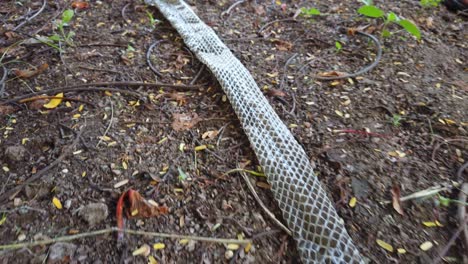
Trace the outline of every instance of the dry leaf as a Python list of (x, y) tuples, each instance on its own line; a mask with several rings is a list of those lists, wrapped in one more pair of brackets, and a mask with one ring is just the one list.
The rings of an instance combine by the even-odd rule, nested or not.
[(266, 189), (268, 190), (272, 188), (271, 187), (268, 183), (261, 181), (257, 181), (256, 183), (256, 187), (257, 186), (261, 188)]
[(145, 244), (139, 248), (135, 250), (132, 252), (132, 256), (135, 256), (142, 255), (146, 257), (151, 253), (151, 249), (149, 245)]
[(280, 90), (276, 89), (269, 89), (265, 91), (268, 96), (275, 97), (285, 97), (286, 95), (286, 93)]
[(30, 78), (40, 74), (48, 68), (48, 64), (46, 62), (38, 67), (33, 69), (29, 69), (21, 70), (17, 69), (13, 71), (16, 76), (20, 78)]
[(393, 246), (382, 240), (378, 239), (377, 238), (376, 242), (379, 246), (386, 250), (390, 252), (393, 252)]
[(353, 208), (355, 207), (357, 202), (357, 198), (356, 197), (352, 197), (349, 202), (349, 206), (352, 208)]
[(11, 106), (7, 105), (0, 105), (0, 116), (4, 115), (8, 115), (14, 112), (15, 110), (15, 108)]
[(80, 1), (75, 1), (71, 4), (72, 8), (80, 9), (81, 10), (89, 8), (89, 3)]
[(273, 42), (278, 50), (281, 51), (288, 51), (292, 49), (293, 45), (293, 44), (287, 41), (281, 40), (274, 40)]
[(319, 76), (324, 77), (331, 77), (342, 76), (346, 75), (345, 73), (336, 71), (331, 71), (327, 72), (322, 72), (318, 74)]
[(392, 198), (392, 203), (393, 207), (399, 214), (404, 215), (404, 213), (401, 204), (400, 198), (401, 194), (400, 189), (398, 185), (393, 185), (392, 190), (391, 188)]
[(208, 131), (202, 134), (202, 139), (212, 139), (216, 137), (219, 133), (219, 131), (215, 130), (211, 131)]
[(255, 15), (256, 13), (259, 16), (265, 15), (266, 13), (265, 8), (261, 5), (258, 5), (254, 6)]
[(44, 108), (51, 109), (56, 108), (62, 101), (63, 96), (64, 98), (64, 94), (62, 93), (60, 93), (54, 96), (57, 98), (52, 99), (46, 104), (43, 105)]
[(196, 113), (183, 114), (179, 114), (175, 113), (173, 116), (172, 128), (176, 131), (181, 131), (188, 130), (194, 127), (200, 120), (200, 119)]

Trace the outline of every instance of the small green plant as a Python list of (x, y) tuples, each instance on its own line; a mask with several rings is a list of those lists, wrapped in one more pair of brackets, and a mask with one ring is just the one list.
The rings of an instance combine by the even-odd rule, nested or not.
[(403, 119), (401, 115), (397, 114), (393, 114), (392, 119), (391, 121), (393, 126), (395, 127), (399, 127), (401, 124), (402, 119)]
[(186, 173), (179, 167), (178, 168), (178, 174), (179, 172), (178, 178), (180, 182), (181, 182), (185, 181), (188, 177)]
[[(367, 17), (380, 19), (384, 19), (384, 27), (382, 31), (382, 36), (387, 37), (391, 36), (391, 32), (386, 29), (391, 24), (396, 24), (402, 27), (406, 31), (415, 37), (419, 40), (421, 39), (421, 33), (418, 27), (414, 23), (409, 20), (398, 17), (395, 13), (391, 12), (386, 13), (378, 7), (371, 4), (366, 4), (357, 10), (358, 13)], [(370, 1), (365, 1), (368, 2)]]
[(443, 0), (420, 0), (421, 7), (422, 6), (427, 8), (428, 7), (435, 7), (439, 6), (442, 1)]
[(301, 8), (301, 15), (303, 15), (305, 17), (310, 17), (317, 16), (321, 15), (321, 13), (318, 9), (314, 8), (303, 8), (305, 7)]
[(146, 13), (148, 17), (150, 24), (151, 28), (153, 28), (154, 29), (156, 25), (156, 24), (160, 22), (159, 20), (155, 19), (152, 13), (148, 11), (146, 11)]
[(339, 41), (335, 41), (335, 47), (337, 52), (340, 52), (342, 49), (342, 45)]
[(74, 16), (74, 11), (70, 9), (66, 9), (62, 14), (62, 18), (56, 22), (56, 26), (59, 31), (60, 32), (56, 33), (48, 38), (50, 40), (53, 42), (58, 43), (58, 44), (65, 43), (69, 46), (73, 46), (73, 42), (72, 38), (75, 34), (75, 32), (74, 31), (70, 31), (66, 32), (65, 28)]

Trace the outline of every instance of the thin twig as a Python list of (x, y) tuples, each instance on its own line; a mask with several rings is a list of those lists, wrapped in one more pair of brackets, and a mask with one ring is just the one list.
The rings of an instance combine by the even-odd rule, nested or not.
[(435, 162), (435, 156), (439, 148), (444, 144), (448, 144), (452, 142), (468, 142), (468, 139), (460, 138), (454, 138), (450, 139), (443, 139), (443, 141), (439, 143), (435, 146), (431, 157), (434, 162)]
[(5, 81), (7, 77), (8, 73), (8, 72), (6, 67), (2, 65), (3, 70), (3, 74), (1, 79), (0, 80), (0, 98), (3, 97), (4, 92), (5, 88)]
[(99, 147), (100, 143), (102, 142), (103, 138), (105, 138), (113, 123), (114, 111), (113, 104), (112, 100), (110, 100), (111, 108), (111, 116), (109, 122), (109, 123), (104, 133), (100, 138), (96, 146), (96, 148)]
[[(96, 83), (88, 83), (69, 86), (45, 90), (42, 90), (41, 93), (47, 94), (61, 92), (84, 91), (93, 91), (97, 90), (104, 91), (112, 91), (125, 93), (134, 95), (135, 96), (142, 96), (140, 93), (132, 91), (112, 88), (94, 87), (97, 86), (122, 86), (137, 87), (141, 86), (148, 87), (172, 88), (180, 90), (196, 90), (201, 86), (195, 85), (169, 84), (160, 83), (158, 82), (154, 83), (136, 82), (100, 82)], [(28, 94), (20, 96), (0, 102), (0, 106), (1, 105), (12, 103), (29, 97), (36, 96), (36, 94)]]
[(232, 10), (237, 6), (245, 2), (247, 0), (239, 0), (237, 1), (230, 6), (227, 10), (222, 12), (220, 16), (222, 19), (225, 15), (229, 15)]
[(439, 252), (439, 256), (431, 263), (434, 264), (438, 264), (445, 256), (450, 248), (454, 244), (456, 240), (460, 235), (466, 228), (466, 226), (468, 223), (468, 217), (467, 217), (460, 223), (460, 227), (457, 230), (452, 236), (445, 247)]
[(190, 82), (190, 83), (188, 84), (193, 85), (197, 82), (200, 77), (206, 66), (203, 63), (199, 70), (195, 76)]
[(463, 182), (463, 176), (462, 178), (463, 173), (467, 168), (468, 170), (468, 162), (466, 162), (466, 163), (462, 165), (459, 169), (456, 174), (456, 180), (462, 182)]
[(369, 65), (361, 69), (356, 72), (339, 76), (329, 76), (331, 77), (315, 76), (313, 77), (314, 79), (322, 81), (330, 81), (335, 80), (346, 79), (356, 77), (368, 72), (377, 66), (381, 59), (382, 55), (382, 47), (380, 41), (374, 36), (365, 32), (361, 31), (357, 31), (357, 33), (365, 36), (369, 38), (376, 44), (377, 48), (377, 55), (373, 62)]
[(121, 72), (113, 70), (106, 69), (102, 69), (96, 68), (85, 66), (79, 66), (77, 67), (83, 69), (87, 70), (96, 71), (104, 72), (108, 72), (116, 74), (120, 74)]
[(128, 3), (122, 8), (121, 13), (122, 17), (127, 24), (130, 23), (131, 20), (128, 19), (126, 15), (126, 11), (127, 7), (132, 3)]
[(83, 131), (84, 131), (84, 128), (82, 128), (76, 137), (72, 144), (65, 148), (62, 154), (55, 160), (50, 164), (23, 182), (18, 186), (16, 186), (12, 188), (8, 191), (2, 195), (0, 197), (0, 203), (4, 202), (8, 199), (13, 197), (22, 190), (24, 186), (29, 184), (39, 179), (43, 176), (49, 171), (56, 166), (66, 158), (73, 150), (73, 149), (77, 144)]
[(63, 242), (106, 234), (110, 233), (119, 232), (135, 235), (154, 237), (162, 238), (179, 239), (185, 239), (197, 241), (212, 243), (229, 244), (233, 244), (246, 245), (252, 242), (252, 241), (248, 239), (242, 240), (236, 239), (214, 238), (209, 237), (193, 236), (180, 235), (167, 233), (150, 232), (137, 230), (124, 229), (120, 229), (116, 227), (104, 229), (90, 232), (67, 236), (64, 236), (55, 238), (23, 243), (0, 245), (0, 250), (4, 250), (19, 249), (25, 247), (31, 247), (41, 245), (45, 245), (59, 242)]
[(292, 236), (292, 232), (276, 218), (274, 214), (266, 207), (256, 192), (247, 175), (247, 174), (242, 171), (239, 171), (239, 172), (243, 178), (249, 189), (257, 202), (264, 211), (270, 218), (274, 223), (289, 235)]
[(150, 68), (158, 77), (162, 78), (162, 75), (153, 65), (150, 58), (151, 53), (154, 47), (160, 43), (166, 41), (164, 40), (159, 40), (157, 41), (156, 41), (150, 45), (146, 53), (146, 59), (147, 63)]
[(40, 9), (34, 14), (30, 17), (25, 20), (13, 29), (14, 32), (36, 17), (45, 9), (47, 2), (46, 0), (43, 0), (43, 3)]
[(275, 23), (282, 22), (299, 22), (296, 19), (292, 18), (289, 18), (285, 19), (280, 19), (272, 21), (269, 22), (264, 25), (258, 30), (257, 34), (261, 34), (266, 28)]

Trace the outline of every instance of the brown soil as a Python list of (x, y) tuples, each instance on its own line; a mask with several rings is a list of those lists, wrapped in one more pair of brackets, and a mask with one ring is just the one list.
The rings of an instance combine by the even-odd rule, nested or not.
[[(437, 197), (401, 202), (402, 215), (392, 207), (392, 188), (403, 196), (435, 186), (447, 186), (439, 195), (456, 200), (459, 191), (456, 183), (466, 182), (468, 171), (456, 173), (468, 158), (468, 127), (467, 23), (463, 16), (450, 13), (443, 7), (423, 8), (415, 1), (376, 1), (376, 5), (413, 21), (420, 27), (423, 37), (419, 42), (397, 27), (389, 27), (394, 34), (389, 38), (380, 38), (381, 22), (357, 16), (358, 1), (321, 1), (315, 7), (326, 15), (313, 18), (298, 17), (296, 22), (285, 21), (272, 24), (259, 33), (261, 26), (274, 20), (291, 18), (299, 7), (313, 7), (305, 1), (285, 1), (283, 7), (272, 1), (248, 1), (237, 6), (226, 16), (219, 16), (233, 1), (188, 1), (202, 19), (216, 31), (226, 44), (250, 71), (278, 113), (305, 149), (315, 167), (315, 172), (326, 187), (351, 236), (364, 256), (376, 263), (425, 263), (437, 258), (460, 225), (456, 215), (457, 203), (441, 206)], [(226, 260), (227, 248), (222, 244), (200, 242), (184, 244), (176, 240), (127, 235), (119, 244), (114, 234), (70, 241), (78, 247), (72, 256), (64, 256), (63, 262), (95, 263), (148, 262), (144, 256), (132, 257), (132, 251), (144, 244), (164, 243), (166, 248), (150, 252), (160, 263), (222, 263), (294, 263), (299, 260), (294, 241), (281, 231), (256, 203), (239, 174), (223, 174), (241, 162), (250, 162), (247, 169), (258, 170), (255, 155), (217, 81), (204, 69), (196, 82), (198, 89), (115, 86), (108, 87), (140, 92), (140, 96), (121, 92), (85, 91), (65, 93), (65, 97), (73, 100), (52, 109), (42, 108), (47, 99), (25, 103), (14, 102), (0, 105), (0, 180), (1, 210), (0, 243), (7, 244), (31, 241), (40, 237), (52, 238), (116, 226), (115, 210), (119, 195), (128, 188), (139, 191), (143, 196), (169, 208), (169, 214), (152, 218), (126, 220), (126, 227), (130, 229), (221, 238), (255, 238), (251, 251), (233, 250), (234, 257)], [(1, 1), (0, 6), (0, 39), (1, 63), (8, 71), (1, 103), (23, 94), (40, 95), (47, 89), (96, 82), (155, 82), (189, 84), (202, 66), (184, 45), (177, 33), (156, 9), (137, 1), (104, 1), (90, 1), (89, 9), (77, 10), (66, 32), (74, 30), (73, 46), (62, 43), (63, 52), (41, 43), (31, 44), (36, 36), (52, 36), (56, 30), (52, 23), (72, 1), (50, 1), (38, 16), (17, 29), (12, 30), (41, 7), (43, 1)], [(315, 80), (316, 74), (332, 71), (351, 73), (373, 62), (377, 47), (364, 36), (346, 34), (346, 28), (367, 26), (367, 31), (379, 37), (383, 47), (383, 55), (376, 69), (357, 77), (334, 82)], [(50, 245), (0, 251), (2, 263), (39, 263), (48, 258)], [(109, 217), (91, 227), (78, 212), (79, 208), (98, 201), (109, 207)], [(262, 200), (281, 220), (280, 213), (263, 177), (251, 177)], [(466, 250), (459, 239), (445, 254), (446, 261), (461, 263)], [(20, 78), (16, 75), (46, 63), (45, 70), (30, 78)], [(160, 74), (159, 78), (147, 65), (146, 52), (152, 44), (162, 39), (153, 48), (149, 58)], [(193, 123), (173, 125), (176, 114), (191, 115)], [(59, 158), (64, 158), (35, 181), (25, 182)], [(391, 244), (395, 252), (388, 252), (376, 243), (377, 238)], [(4, 195), (18, 186), (24, 187), (10, 199)], [(54, 196), (65, 206), (60, 211), (52, 204)], [(426, 227), (423, 222), (441, 222), (441, 227)], [(426, 241), (435, 245), (426, 251), (419, 247)], [(147, 11), (159, 21), (152, 27)], [(355, 208), (348, 205), (352, 197), (358, 198)], [(123, 180), (130, 181), (118, 189), (113, 186)], [(335, 47), (336, 40), (344, 46), (338, 53)], [(199, 145), (209, 145), (206, 150), (194, 151)], [(406, 254), (396, 253), (397, 248), (406, 249)]]

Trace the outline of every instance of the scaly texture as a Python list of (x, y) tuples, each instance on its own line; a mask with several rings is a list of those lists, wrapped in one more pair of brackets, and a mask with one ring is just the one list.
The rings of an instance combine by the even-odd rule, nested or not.
[(217, 36), (213, 30), (200, 20), (187, 4), (182, 1), (174, 0), (145, 0), (148, 4), (156, 6), (183, 38), (186, 44), (198, 58), (202, 62), (211, 70), (218, 80), (237, 114), (271, 186), (275, 198), (279, 204), (284, 219), (291, 230), (304, 263), (363, 263), (361, 256), (347, 233), (342, 220), (337, 213), (318, 179), (314, 174), (306, 154), (263, 95), (249, 72), (231, 52)]

